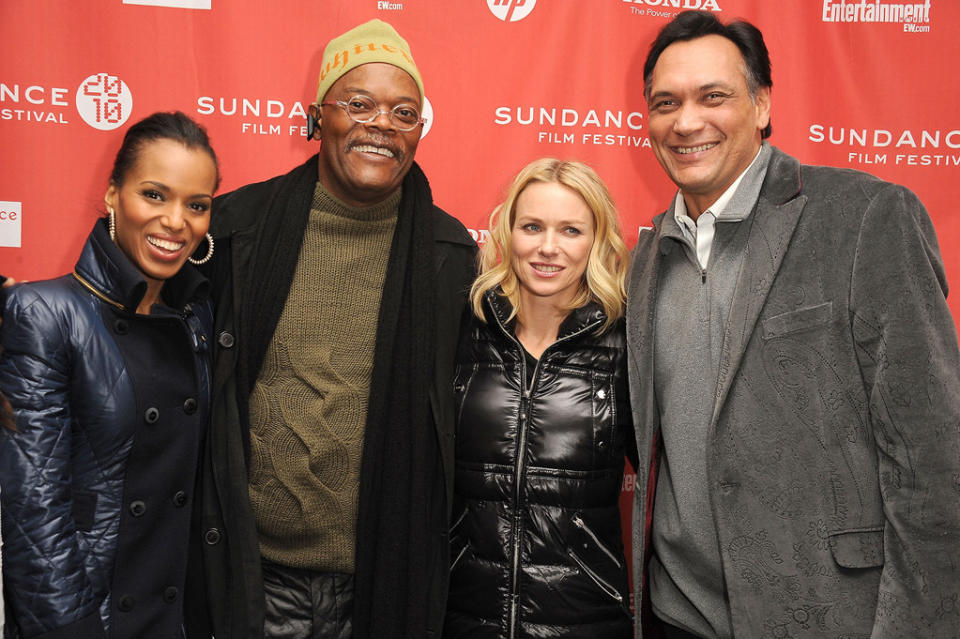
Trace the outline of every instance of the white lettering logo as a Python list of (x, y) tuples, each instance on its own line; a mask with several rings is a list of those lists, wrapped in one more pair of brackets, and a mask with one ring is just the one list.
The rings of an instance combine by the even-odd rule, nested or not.
[(522, 20), (531, 13), (536, 3), (536, 0), (487, 0), (488, 6), (493, 14), (501, 20), (511, 22)]
[[(823, 0), (822, 17), (823, 22), (897, 23), (902, 23), (914, 28), (904, 28), (908, 32), (929, 32), (931, 0), (926, 0), (922, 2), (884, 2), (880, 0)], [(919, 23), (926, 23), (918, 27), (914, 27)]]
[(0, 247), (21, 247), (21, 215), (22, 206), (21, 202), (4, 201), (0, 201)]
[(585, 111), (567, 107), (500, 106), (494, 109), (494, 125), (531, 126), (537, 127), (537, 142), (543, 144), (620, 146), (625, 147), (650, 148), (649, 140), (640, 133), (643, 128), (643, 114), (638, 111), (630, 111), (592, 108)]
[(123, 0), (123, 4), (163, 7), (176, 8), (210, 10), (212, 0)]
[(424, 100), (422, 116), (425, 120), (425, 123), (422, 128), (421, 139), (425, 137), (431, 128), (434, 120), (434, 111), (431, 103), (425, 96)]
[(486, 229), (479, 229), (467, 228), (468, 232), (472, 238), (477, 244), (481, 246), (487, 242), (490, 236), (490, 231)]
[(99, 130), (110, 130), (115, 129), (123, 125), (129, 117), (132, 109), (132, 93), (125, 83), (116, 76), (105, 73), (101, 73), (90, 76), (80, 83), (76, 96), (76, 107), (83, 120), (92, 127)]
[[(718, 12), (722, 11), (716, 0), (622, 0), (622, 2), (630, 4), (644, 5), (656, 7), (680, 9), (707, 10)], [(657, 15), (661, 17), (672, 14), (666, 13), (656, 13), (652, 15)]]
[(947, 167), (960, 167), (960, 129), (921, 129), (917, 130), (903, 129), (868, 129), (819, 124), (812, 124), (809, 128), (808, 140), (815, 143), (847, 148), (847, 159), (850, 164)]

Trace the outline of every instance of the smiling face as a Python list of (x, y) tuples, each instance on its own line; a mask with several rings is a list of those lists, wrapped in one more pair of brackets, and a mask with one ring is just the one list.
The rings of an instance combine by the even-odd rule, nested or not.
[(123, 177), (122, 184), (110, 184), (105, 197), (107, 208), (114, 211), (117, 244), (153, 287), (175, 275), (201, 242), (209, 227), (211, 205), (217, 179), (216, 165), (204, 149), (186, 147), (180, 142), (168, 139), (146, 141), (139, 150), (136, 161)]
[(687, 41), (678, 41), (665, 48), (654, 67), (650, 83), (649, 128), (652, 147), (661, 165), (683, 194), (690, 216), (694, 218), (713, 204), (750, 164), (760, 148), (763, 128), (768, 124), (770, 113), (769, 87), (760, 87), (752, 100), (748, 89), (745, 65), (737, 45), (722, 36), (710, 35)]
[(533, 305), (547, 303), (556, 308), (567, 307), (582, 285), (595, 233), (594, 215), (582, 197), (574, 190), (556, 182), (532, 182), (517, 197), (515, 217), (511, 233), (512, 265), (518, 279), (521, 304), (526, 309)]
[[(381, 202), (398, 188), (413, 162), (422, 129), (420, 125), (407, 132), (399, 132), (386, 113), (381, 113), (370, 122), (364, 124), (353, 121), (343, 108), (333, 105), (320, 108), (320, 136), (322, 144), (320, 153), (319, 180), (327, 191), (345, 203), (355, 206), (367, 206)], [(401, 104), (408, 104), (420, 108), (420, 91), (410, 74), (394, 66), (384, 63), (371, 63), (356, 67), (334, 82), (324, 98), (324, 102), (345, 101), (359, 95), (371, 97), (381, 111), (388, 111)]]

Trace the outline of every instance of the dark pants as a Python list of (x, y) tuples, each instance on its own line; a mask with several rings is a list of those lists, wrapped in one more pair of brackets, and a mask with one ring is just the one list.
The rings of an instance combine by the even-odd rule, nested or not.
[(663, 639), (701, 639), (700, 637), (681, 628), (672, 625), (662, 620), (654, 615), (654, 617)]
[(352, 622), (354, 579), (353, 574), (324, 573), (284, 566), (263, 560), (262, 568), (265, 596), (265, 614), (264, 637), (268, 639), (350, 639), (352, 635)]

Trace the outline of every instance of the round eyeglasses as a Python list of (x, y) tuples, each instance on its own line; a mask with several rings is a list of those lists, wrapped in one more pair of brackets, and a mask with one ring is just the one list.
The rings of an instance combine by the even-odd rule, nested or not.
[(320, 106), (338, 106), (344, 109), (350, 118), (357, 123), (367, 124), (375, 120), (381, 113), (386, 114), (391, 122), (399, 131), (407, 132), (426, 122), (416, 107), (408, 104), (400, 104), (389, 110), (381, 110), (371, 98), (363, 95), (356, 95), (345, 101), (338, 100), (321, 102)]

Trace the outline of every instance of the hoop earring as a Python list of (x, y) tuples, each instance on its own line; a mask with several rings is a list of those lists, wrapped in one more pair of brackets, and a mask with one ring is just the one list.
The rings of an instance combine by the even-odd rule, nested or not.
[(108, 208), (109, 215), (108, 220), (109, 235), (111, 239), (115, 244), (116, 241), (116, 230), (115, 213), (113, 208)]
[(191, 257), (187, 257), (189, 262), (194, 265), (201, 265), (207, 263), (212, 257), (214, 253), (214, 240), (211, 234), (208, 232), (205, 236), (208, 242), (209, 247), (207, 253), (202, 259), (196, 260)]

